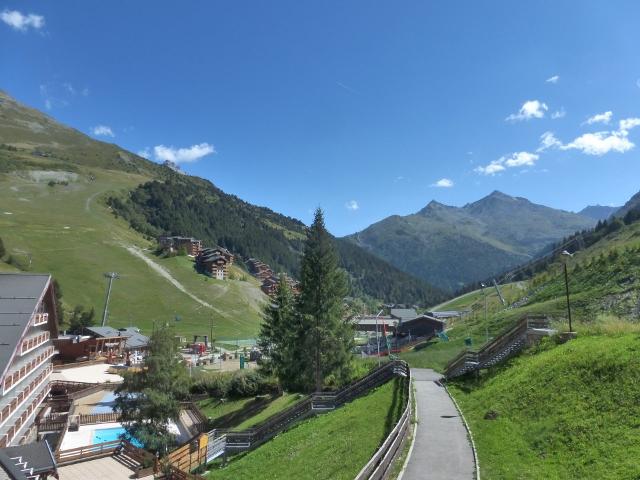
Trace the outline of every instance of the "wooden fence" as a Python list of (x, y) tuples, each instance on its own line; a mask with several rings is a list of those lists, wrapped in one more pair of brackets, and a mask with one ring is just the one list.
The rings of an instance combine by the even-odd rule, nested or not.
[(412, 409), (413, 397), (411, 382), (410, 369), (405, 365), (403, 369), (403, 374), (407, 376), (403, 386), (405, 390), (405, 396), (407, 403), (403, 412), (395, 427), (386, 438), (383, 443), (370, 460), (362, 469), (355, 478), (355, 480), (377, 480), (387, 478), (390, 472), (390, 468), (400, 455), (403, 446), (408, 436), (409, 431), (413, 414)]
[(79, 425), (85, 425), (105, 423), (112, 423), (119, 422), (121, 417), (120, 413), (114, 412), (110, 412), (108, 413), (101, 413), (85, 414), (75, 415), (79, 421)]
[(111, 455), (118, 449), (121, 447), (122, 441), (120, 440), (116, 440), (98, 444), (70, 449), (58, 451), (55, 453), (56, 463), (60, 466), (99, 457)]

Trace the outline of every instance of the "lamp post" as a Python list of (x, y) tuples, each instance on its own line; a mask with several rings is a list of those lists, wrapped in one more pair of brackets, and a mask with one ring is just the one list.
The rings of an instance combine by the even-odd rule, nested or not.
[(573, 257), (574, 254), (569, 253), (567, 250), (564, 250), (561, 255), (565, 257), (563, 264), (564, 272), (565, 284), (566, 296), (567, 308), (569, 327), (569, 332), (572, 333), (572, 320), (570, 304), (570, 298), (568, 278), (567, 263), (568, 257)]
[(487, 343), (489, 340), (489, 336), (487, 318), (487, 295), (485, 289), (486, 285), (483, 283), (480, 284), (484, 299), (484, 321), (485, 325), (486, 341)]
[(378, 320), (379, 316), (383, 313), (383, 310), (380, 310), (376, 316), (375, 318), (376, 320), (376, 331), (377, 349), (378, 365), (379, 367), (381, 363), (380, 356), (380, 342), (378, 324)]

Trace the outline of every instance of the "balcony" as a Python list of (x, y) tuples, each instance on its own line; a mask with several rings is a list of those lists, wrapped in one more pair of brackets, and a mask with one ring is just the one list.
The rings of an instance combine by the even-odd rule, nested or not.
[(34, 315), (33, 322), (33, 326), (37, 326), (44, 325), (48, 323), (49, 315), (48, 313), (37, 313)]
[(50, 332), (43, 332), (33, 336), (24, 340), (21, 345), (20, 354), (22, 356), (34, 350), (45, 343), (50, 339)]
[(47, 348), (40, 354), (36, 357), (20, 366), (15, 364), (10, 368), (14, 371), (7, 374), (4, 381), (2, 391), (3, 396), (12, 390), (25, 379), (34, 371), (51, 359), (51, 358), (56, 352), (53, 346)]

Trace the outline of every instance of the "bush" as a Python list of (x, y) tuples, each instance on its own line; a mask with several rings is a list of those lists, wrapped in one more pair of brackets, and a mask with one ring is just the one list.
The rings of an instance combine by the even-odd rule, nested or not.
[(211, 397), (218, 398), (224, 398), (228, 397), (237, 398), (249, 397), (277, 392), (280, 388), (274, 379), (266, 377), (256, 370), (240, 370), (233, 373), (200, 373), (194, 379), (190, 390), (192, 394), (207, 394)]

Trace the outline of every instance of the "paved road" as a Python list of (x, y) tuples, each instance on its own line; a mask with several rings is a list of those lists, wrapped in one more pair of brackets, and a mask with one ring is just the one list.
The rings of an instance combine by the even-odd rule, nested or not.
[(416, 480), (420, 479), (435, 480), (473, 480), (475, 471), (473, 453), (464, 424), (446, 390), (434, 381), (441, 379), (441, 375), (429, 369), (412, 369), (412, 376), (414, 381), (418, 420), (415, 442), (405, 470), (401, 480)]

